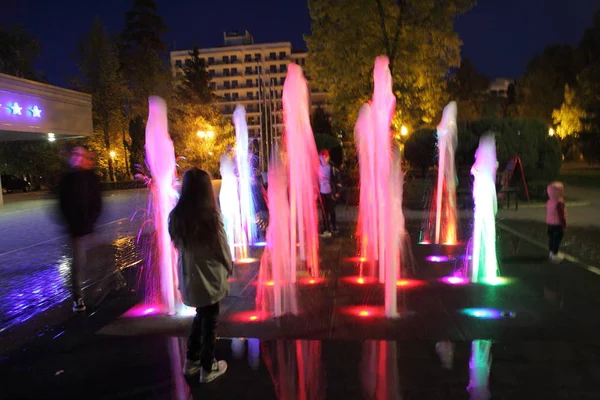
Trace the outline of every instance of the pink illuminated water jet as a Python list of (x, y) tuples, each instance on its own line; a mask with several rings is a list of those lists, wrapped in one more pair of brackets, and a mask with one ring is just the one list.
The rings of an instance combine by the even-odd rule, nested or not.
[(402, 208), (402, 195), (403, 177), (399, 150), (392, 148), (392, 137), (390, 133), (390, 125), (395, 109), (396, 99), (392, 90), (392, 79), (388, 66), (390, 61), (385, 57), (378, 57), (375, 62), (374, 73), (374, 90), (372, 102), (363, 106), (360, 111), (355, 130), (355, 135), (359, 156), (360, 178), (360, 193), (358, 235), (360, 241), (361, 257), (374, 261), (378, 261), (379, 268), (377, 272), (373, 270), (372, 275), (376, 274), (385, 287), (385, 316), (390, 317), (397, 317), (396, 290), (396, 282), (400, 275), (401, 244), (405, 230)]
[(297, 314), (298, 310), (295, 287), (292, 283), (292, 277), (296, 271), (290, 255), (296, 253), (296, 246), (291, 246), (291, 233), (290, 206), (288, 196), (288, 173), (278, 151), (275, 151), (269, 166), (268, 179), (268, 203), (270, 223), (267, 228), (267, 244), (261, 259), (256, 300), (257, 309), (271, 313), (276, 317), (288, 313)]
[(168, 218), (177, 201), (177, 193), (173, 187), (176, 174), (176, 162), (173, 143), (168, 132), (167, 108), (164, 99), (152, 95), (149, 99), (149, 114), (146, 129), (146, 161), (151, 173), (150, 192), (155, 231), (157, 236), (157, 246), (160, 280), (160, 293), (158, 297), (153, 293), (147, 293), (146, 302), (157, 302), (165, 307), (168, 314), (175, 314), (182, 305), (180, 295), (177, 288), (177, 252), (172, 243), (168, 230)]
[[(307, 83), (300, 66), (292, 63), (288, 67), (287, 77), (284, 84), (282, 97), (284, 116), (287, 165), (289, 176), (290, 228), (290, 242), (293, 249), (298, 241), (300, 260), (305, 262), (313, 277), (319, 277), (318, 234), (318, 218), (316, 200), (318, 193), (318, 174), (319, 162), (317, 150), (310, 122), (309, 101), (309, 93)], [(296, 251), (291, 252), (292, 283), (296, 281)]]

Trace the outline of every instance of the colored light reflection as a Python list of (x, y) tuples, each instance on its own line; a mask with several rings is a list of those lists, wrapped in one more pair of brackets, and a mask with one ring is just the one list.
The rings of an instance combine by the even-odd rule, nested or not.
[(264, 241), (262, 242), (257, 242), (253, 244), (252, 243), (252, 247), (265, 247), (267, 244), (268, 243)]
[(449, 277), (445, 277), (441, 279), (442, 282), (453, 285), (462, 285), (470, 283), (468, 282), (470, 281), (466, 278), (457, 276), (451, 276)]
[(250, 311), (241, 312), (234, 314), (232, 314), (229, 318), (232, 322), (245, 323), (252, 322), (250, 323), (260, 322), (268, 319), (270, 315), (266, 312), (252, 310)]
[(426, 259), (427, 261), (431, 262), (440, 263), (447, 262), (451, 259), (447, 256), (441, 255), (429, 255), (431, 256), (427, 256)]
[(258, 259), (254, 258), (244, 258), (234, 261), (234, 264), (237, 265), (241, 265), (250, 264), (258, 261)]
[(362, 285), (377, 283), (377, 279), (375, 277), (367, 276), (349, 276), (351, 277), (346, 277), (342, 278), (342, 281), (346, 283)]
[(460, 312), (471, 317), (482, 319), (498, 319), (502, 318), (502, 312), (498, 310), (490, 308), (467, 308), (460, 311)]
[(421, 245), (427, 245), (431, 244), (431, 242), (427, 240), (423, 240), (418, 243)]
[(426, 282), (417, 280), (401, 279), (396, 282), (396, 286), (402, 288), (406, 289), (410, 288), (424, 285)]

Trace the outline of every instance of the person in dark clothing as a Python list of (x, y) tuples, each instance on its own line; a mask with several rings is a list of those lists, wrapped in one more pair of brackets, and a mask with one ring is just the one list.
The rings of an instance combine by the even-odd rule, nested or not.
[(87, 239), (94, 229), (94, 225), (101, 213), (102, 203), (99, 179), (93, 171), (94, 159), (93, 154), (80, 145), (72, 149), (69, 161), (70, 169), (62, 178), (59, 185), (59, 207), (70, 238), (71, 247), (73, 252), (73, 260), (71, 266), (71, 276), (73, 300), (73, 310), (77, 312), (85, 311), (86, 307), (83, 298), (81, 284), (81, 272), (87, 262), (87, 250), (86, 243)]
[(319, 170), (319, 187), (324, 229), (320, 235), (324, 237), (330, 237), (334, 233), (338, 233), (336, 217), (336, 202), (339, 197), (339, 191), (341, 187), (339, 176), (339, 172), (335, 166), (330, 161), (329, 151), (324, 149), (319, 152), (320, 165)]

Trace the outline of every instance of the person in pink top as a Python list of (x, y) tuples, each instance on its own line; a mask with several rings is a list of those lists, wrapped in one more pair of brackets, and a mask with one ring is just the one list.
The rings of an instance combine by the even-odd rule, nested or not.
[(547, 186), (547, 191), (549, 199), (546, 204), (547, 212), (546, 221), (548, 226), (549, 248), (549, 257), (552, 262), (560, 262), (563, 258), (559, 253), (559, 247), (564, 235), (564, 231), (566, 228), (566, 208), (564, 200), (564, 184), (561, 182), (553, 182)]

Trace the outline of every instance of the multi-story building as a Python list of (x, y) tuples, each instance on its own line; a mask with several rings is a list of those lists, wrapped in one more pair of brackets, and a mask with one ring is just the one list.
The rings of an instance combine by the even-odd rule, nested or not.
[(489, 92), (492, 96), (503, 97), (508, 97), (508, 92), (510, 85), (515, 84), (515, 80), (507, 78), (497, 78), (490, 83)]
[[(240, 104), (246, 107), (249, 136), (270, 141), (279, 137), (283, 132), (282, 98), (283, 86), (286, 76), (288, 63), (293, 62), (303, 67), (305, 64), (307, 52), (294, 50), (290, 42), (284, 42), (255, 44), (251, 34), (247, 31), (241, 32), (224, 33), (224, 46), (200, 49), (199, 52), (212, 78), (211, 87), (217, 96), (219, 109), (224, 116), (232, 117), (236, 105)], [(182, 76), (182, 68), (189, 57), (189, 50), (174, 51), (170, 54), (172, 70), (175, 76)], [(328, 107), (327, 94), (309, 85), (311, 108)]]

